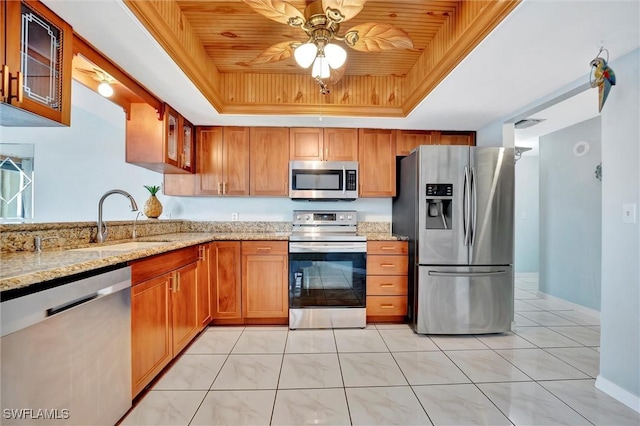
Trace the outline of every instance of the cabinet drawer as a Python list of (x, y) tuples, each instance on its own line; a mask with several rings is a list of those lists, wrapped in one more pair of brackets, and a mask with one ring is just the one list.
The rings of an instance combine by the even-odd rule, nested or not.
[(402, 315), (406, 315), (407, 311), (407, 296), (367, 296), (366, 301), (366, 312), (367, 316), (380, 316), (391, 315), (395, 316)]
[(254, 241), (252, 242), (242, 242), (242, 255), (251, 254), (288, 254), (288, 241)]
[(395, 256), (373, 255), (367, 255), (367, 275), (408, 275), (408, 256)]
[(368, 241), (367, 244), (367, 254), (378, 255), (406, 255), (408, 252), (408, 243), (405, 241)]
[(388, 276), (367, 276), (367, 294), (372, 296), (377, 295), (407, 295), (407, 276), (395, 275)]

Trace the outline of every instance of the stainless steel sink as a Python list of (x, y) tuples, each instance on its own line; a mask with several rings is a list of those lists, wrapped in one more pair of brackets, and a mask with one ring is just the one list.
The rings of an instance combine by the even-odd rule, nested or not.
[(125, 251), (145, 249), (154, 247), (162, 245), (167, 243), (164, 241), (132, 241), (118, 244), (104, 245), (83, 248), (73, 249), (68, 250), (71, 251), (110, 251), (108, 252), (117, 251)]

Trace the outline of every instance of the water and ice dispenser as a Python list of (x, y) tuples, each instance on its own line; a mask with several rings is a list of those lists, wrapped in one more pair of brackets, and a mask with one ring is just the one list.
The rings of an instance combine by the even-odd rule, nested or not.
[(453, 184), (434, 184), (428, 183), (426, 186), (426, 229), (451, 229), (452, 224), (453, 198)]

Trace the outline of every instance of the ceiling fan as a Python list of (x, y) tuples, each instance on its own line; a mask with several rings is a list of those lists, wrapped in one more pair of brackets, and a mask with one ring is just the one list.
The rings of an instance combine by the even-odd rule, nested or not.
[(362, 10), (367, 0), (316, 0), (307, 5), (303, 13), (285, 0), (242, 0), (257, 12), (274, 21), (302, 29), (309, 38), (303, 42), (280, 42), (268, 48), (248, 64), (263, 64), (284, 60), (293, 56), (298, 64), (305, 69), (312, 66), (312, 77), (318, 81), (321, 87), (326, 86), (321, 80), (326, 79), (334, 83), (342, 77), (347, 54), (343, 48), (331, 41), (341, 41), (354, 50), (364, 52), (377, 52), (396, 49), (413, 49), (413, 42), (405, 31), (392, 25), (384, 23), (366, 23), (354, 26), (341, 35), (337, 35), (341, 24), (353, 18)]

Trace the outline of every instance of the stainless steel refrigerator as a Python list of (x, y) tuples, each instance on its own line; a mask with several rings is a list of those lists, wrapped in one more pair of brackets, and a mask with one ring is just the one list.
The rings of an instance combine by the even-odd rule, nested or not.
[(509, 148), (422, 145), (399, 162), (399, 185), (392, 209), (392, 228), (394, 233), (409, 236), (409, 281), (408, 320), (413, 330), (420, 334), (477, 334), (505, 332), (512, 329), (514, 292), (513, 276), (514, 204), (514, 149)]

